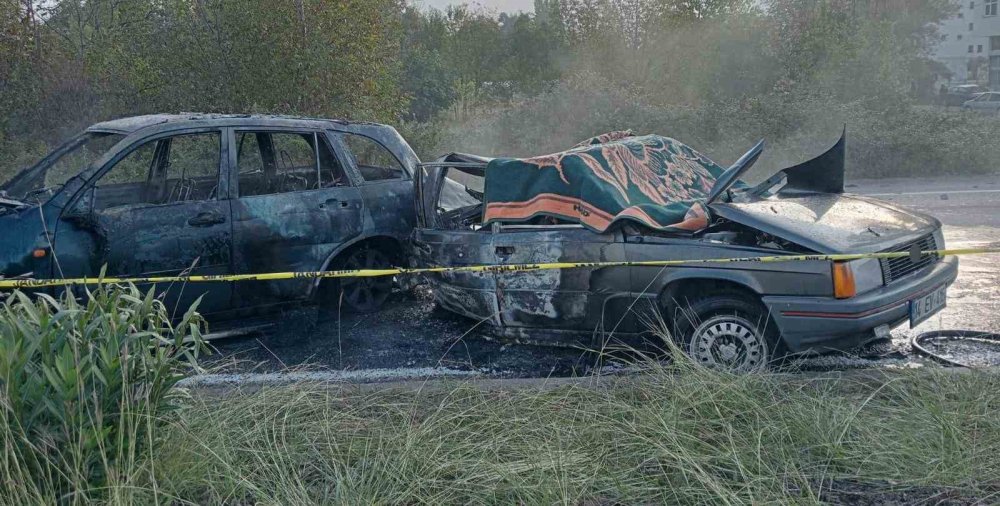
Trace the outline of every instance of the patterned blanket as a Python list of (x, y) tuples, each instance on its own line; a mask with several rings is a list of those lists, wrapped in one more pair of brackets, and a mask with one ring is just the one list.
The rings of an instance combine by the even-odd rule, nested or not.
[(521, 222), (552, 217), (580, 224), (600, 233), (622, 220), (632, 220), (657, 230), (676, 232), (693, 232), (707, 227), (709, 220), (708, 211), (703, 203), (715, 181), (726, 170), (686, 145), (673, 139), (655, 135), (635, 136), (629, 131), (605, 134), (581, 143), (569, 150), (555, 154), (523, 159), (502, 158), (491, 160), (486, 169), (484, 221)]

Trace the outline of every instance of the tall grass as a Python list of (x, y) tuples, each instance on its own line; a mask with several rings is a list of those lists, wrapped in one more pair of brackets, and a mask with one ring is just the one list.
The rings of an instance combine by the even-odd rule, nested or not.
[(994, 501), (1000, 462), (1000, 379), (996, 375), (897, 372), (873, 379), (812, 380), (760, 375), (735, 376), (681, 362), (665, 368), (654, 365), (644, 375), (619, 379), (599, 387), (567, 386), (554, 389), (486, 390), (462, 384), (417, 393), (401, 391), (367, 392), (309, 384), (196, 398), (155, 453), (158, 492), (196, 503), (335, 504), (595, 504), (702, 503), (725, 504), (816, 502), (831, 484), (853, 479), (905, 489), (921, 486)]
[(0, 307), (0, 498), (2, 504), (117, 502), (131, 502), (135, 491), (151, 483), (148, 453), (182, 394), (174, 385), (197, 365), (197, 356), (203, 349), (200, 318), (193, 308), (174, 326), (164, 305), (150, 291), (144, 294), (133, 286), (102, 286), (87, 292), (81, 303), (69, 295), (57, 299), (43, 294), (32, 297), (16, 291)]
[(483, 388), (467, 383), (432, 384), (421, 390), (372, 390), (308, 383), (251, 390), (201, 391), (186, 397), (175, 383), (192, 368), (201, 349), (199, 319), (192, 310), (175, 326), (154, 296), (129, 288), (99, 288), (83, 301), (17, 295), (0, 307), (0, 371), (2, 375), (0, 504), (70, 503), (77, 504), (169, 503), (174, 504), (479, 504), (816, 503), (837, 483), (856, 482), (871, 485), (875, 500), (888, 488), (906, 491), (910, 500), (942, 492), (988, 503), (1000, 500), (1000, 375), (986, 372), (896, 371), (858, 377), (809, 378), (785, 375), (737, 375), (702, 368), (680, 357), (668, 365), (642, 361), (643, 374), (552, 388)]

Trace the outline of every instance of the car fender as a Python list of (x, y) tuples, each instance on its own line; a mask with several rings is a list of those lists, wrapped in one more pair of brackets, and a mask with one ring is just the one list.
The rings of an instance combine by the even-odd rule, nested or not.
[(759, 297), (764, 294), (765, 289), (758, 276), (763, 272), (759, 271), (754, 272), (728, 269), (684, 268), (682, 269), (668, 269), (654, 281), (654, 285), (649, 288), (648, 293), (656, 293), (661, 302), (668, 302), (673, 296), (672, 292), (676, 287), (680, 286), (680, 282), (692, 280), (719, 281), (737, 285)]
[[(345, 251), (362, 242), (375, 239), (380, 240), (389, 240), (395, 242), (400, 248), (400, 252), (405, 258), (406, 252), (406, 240), (398, 237), (376, 234), (369, 235), (360, 235), (336, 247), (326, 258), (316, 271), (327, 271), (331, 265), (332, 261)], [(323, 278), (315, 278), (311, 284), (309, 293), (307, 294), (307, 298), (313, 298)]]

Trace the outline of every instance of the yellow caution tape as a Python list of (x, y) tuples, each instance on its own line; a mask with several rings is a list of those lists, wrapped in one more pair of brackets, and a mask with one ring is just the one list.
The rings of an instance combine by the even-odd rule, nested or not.
[(846, 261), (871, 258), (886, 259), (925, 255), (958, 256), (1000, 253), (1000, 248), (956, 249), (849, 254), (821, 254), (673, 260), (587, 262), (571, 262), (483, 265), (451, 267), (400, 268), (268, 273), (224, 275), (204, 275), (137, 277), (72, 278), (60, 279), (0, 279), (0, 288), (31, 288), (78, 285), (134, 283), (198, 283), (330, 278), (373, 277), (391, 276), (403, 274), (420, 274), (470, 272), (511, 272), (582, 268), (627, 267), (649, 266), (656, 267), (750, 262), (767, 263), (802, 261)]

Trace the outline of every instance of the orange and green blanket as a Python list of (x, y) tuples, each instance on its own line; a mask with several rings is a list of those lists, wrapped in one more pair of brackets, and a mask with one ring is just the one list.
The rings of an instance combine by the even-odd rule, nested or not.
[(526, 222), (546, 216), (581, 224), (599, 233), (624, 220), (631, 220), (657, 230), (672, 232), (693, 232), (708, 227), (709, 217), (704, 201), (716, 180), (726, 170), (683, 143), (670, 138), (656, 135), (635, 136), (626, 131), (605, 134), (581, 143), (569, 150), (554, 154), (523, 159), (507, 158), (494, 159), (486, 166), (484, 222)]

